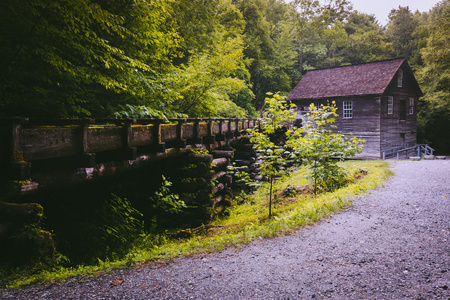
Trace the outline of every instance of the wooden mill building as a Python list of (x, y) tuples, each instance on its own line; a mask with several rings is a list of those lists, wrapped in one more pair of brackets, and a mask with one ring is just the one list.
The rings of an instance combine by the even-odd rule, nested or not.
[(310, 104), (325, 105), (335, 100), (338, 116), (336, 121), (337, 130), (346, 135), (352, 134), (366, 141), (359, 157), (368, 158), (380, 158), (382, 150), (398, 146), (410, 146), (416, 144), (417, 134), (417, 101), (422, 93), (410, 67), (404, 58), (368, 63), (308, 71), (288, 96), (287, 99), (296, 104), (299, 117), (302, 118), (307, 111)]

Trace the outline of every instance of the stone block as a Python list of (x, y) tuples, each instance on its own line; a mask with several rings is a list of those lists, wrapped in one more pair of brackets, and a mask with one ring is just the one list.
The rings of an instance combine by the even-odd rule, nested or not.
[(424, 155), (421, 157), (425, 160), (434, 160), (435, 158), (435, 156), (433, 155)]

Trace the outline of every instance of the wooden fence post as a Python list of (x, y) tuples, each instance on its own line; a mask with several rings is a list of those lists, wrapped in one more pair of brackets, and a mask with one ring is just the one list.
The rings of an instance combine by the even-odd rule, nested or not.
[(232, 125), (231, 127), (232, 121), (234, 119), (228, 119), (228, 131), (226, 135), (226, 138), (229, 139), (233, 139), (234, 137), (234, 133), (232, 131)]
[(215, 137), (216, 141), (220, 142), (225, 140), (225, 136), (223, 132), (223, 124), (224, 120), (222, 119), (218, 119), (219, 125), (219, 132)]
[(183, 125), (186, 121), (186, 119), (177, 119), (178, 122), (176, 132), (177, 138), (176, 147), (179, 148), (186, 148), (187, 142), (186, 143), (186, 139), (183, 138)]
[(153, 134), (155, 138), (154, 139), (153, 151), (157, 153), (161, 153), (165, 152), (166, 146), (164, 142), (162, 142), (161, 125), (164, 121), (163, 119), (152, 119), (151, 122), (152, 123), (154, 127)]
[(28, 122), (30, 120), (27, 118), (14, 118), (9, 125), (9, 148), (8, 153), (9, 159), (9, 172), (8, 177), (14, 180), (25, 180), (29, 179), (30, 175), (31, 167), (31, 163), (24, 161), (23, 152), (21, 148), (21, 135), (22, 125)]
[(126, 159), (131, 160), (135, 160), (137, 156), (137, 149), (136, 147), (132, 147), (132, 124), (136, 122), (136, 120), (134, 119), (125, 119), (124, 122), (124, 151), (124, 155)]
[[(239, 126), (240, 128), (241, 120), (242, 119), (236, 118), (235, 120), (235, 124), (236, 124), (234, 136), (237, 137), (241, 136), (241, 132)], [(243, 122), (242, 123), (243, 125)]]
[(214, 120), (212, 119), (208, 119), (207, 122), (208, 122), (207, 129), (207, 135), (203, 140), (203, 142), (208, 144), (208, 148), (212, 147), (210, 146), (214, 144), (215, 144), (216, 140), (215, 141), (215, 136), (213, 132), (213, 124)]
[(194, 119), (194, 138), (192, 142), (194, 144), (201, 144), (203, 143), (203, 139), (204, 138), (200, 137), (200, 124), (199, 124), (202, 120), (201, 118), (198, 118)]
[(84, 118), (80, 120), (80, 134), (81, 132), (80, 141), (80, 163), (82, 167), (93, 167), (95, 164), (95, 153), (89, 153), (88, 136), (89, 138), (89, 124), (94, 123), (95, 123), (95, 119), (86, 118)]

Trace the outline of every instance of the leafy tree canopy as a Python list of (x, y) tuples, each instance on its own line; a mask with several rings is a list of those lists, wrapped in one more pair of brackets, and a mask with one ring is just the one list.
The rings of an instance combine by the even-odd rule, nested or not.
[(450, 112), (450, 54), (449, 50), (450, 40), (450, 1), (446, 0), (441, 2), (432, 12), (430, 16), (429, 29), (431, 33), (427, 41), (426, 47), (422, 49), (421, 53), (425, 65), (420, 74), (420, 80), (422, 84), (422, 88), (425, 94), (425, 98), (436, 105), (439, 109)]
[(414, 17), (408, 6), (404, 7), (399, 6), (399, 9), (392, 9), (389, 15), (389, 23), (386, 30), (386, 35), (388, 39), (392, 44), (394, 49), (394, 55), (397, 57), (406, 57), (408, 58), (412, 55), (413, 47), (411, 43), (413, 33), (415, 29), (418, 25), (417, 21)]
[(0, 84), (1, 110), (3, 115), (19, 114), (33, 117), (37, 113), (41, 116), (83, 116), (101, 113), (107, 106), (116, 103), (135, 103), (146, 98), (148, 92), (158, 88), (155, 82), (162, 70), (170, 66), (170, 58), (177, 55), (178, 36), (168, 18), (171, 13), (171, 9), (167, 1), (148, 1), (140, 0), (132, 1), (70, 0), (52, 1), (48, 0), (18, 1), (5, 0), (1, 3), (0, 65), (2, 79)]

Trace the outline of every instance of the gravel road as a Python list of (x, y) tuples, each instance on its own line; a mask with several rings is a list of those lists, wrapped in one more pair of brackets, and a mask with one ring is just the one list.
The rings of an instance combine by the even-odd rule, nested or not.
[(401, 161), (391, 163), (395, 174), (384, 186), (355, 201), (353, 206), (313, 226), (301, 229), (290, 235), (255, 242), (239, 249), (231, 247), (219, 253), (178, 259), (166, 264), (151, 264), (144, 267), (115, 271), (107, 275), (93, 278), (71, 279), (65, 283), (33, 286), (22, 290), (0, 290), (0, 299), (318, 299), (450, 299), (450, 160), (429, 161)]

